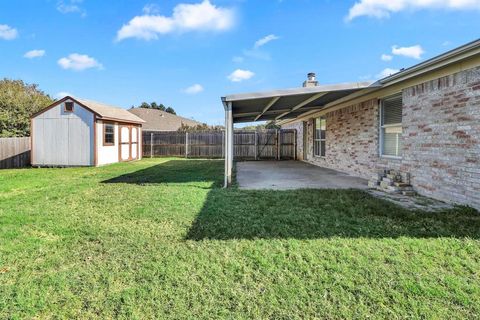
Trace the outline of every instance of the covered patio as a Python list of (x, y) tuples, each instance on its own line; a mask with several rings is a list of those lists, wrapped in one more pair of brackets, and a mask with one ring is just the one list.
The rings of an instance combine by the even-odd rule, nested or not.
[(346, 97), (359, 91), (375, 90), (376, 86), (368, 82), (359, 82), (354, 83), (346, 83), (330, 85), (325, 85), (252, 93), (236, 94), (221, 97), (225, 112), (225, 187), (231, 186), (232, 180), (232, 175), (234, 156), (233, 147), (234, 141), (233, 136), (235, 123), (292, 119), (314, 113), (326, 107), (333, 102)]
[(303, 162), (297, 161), (251, 161), (237, 163), (236, 179), (240, 188), (245, 189), (259, 190), (264, 189), (284, 190), (299, 189), (351, 189), (349, 188), (363, 189), (367, 189), (367, 180), (353, 176), (330, 169), (320, 167)]

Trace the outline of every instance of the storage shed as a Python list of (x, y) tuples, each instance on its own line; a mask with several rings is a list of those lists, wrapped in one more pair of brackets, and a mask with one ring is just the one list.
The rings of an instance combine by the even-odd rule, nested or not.
[(95, 166), (141, 159), (142, 151), (141, 134), (143, 120), (124, 109), (74, 97), (66, 96), (31, 117), (31, 166)]

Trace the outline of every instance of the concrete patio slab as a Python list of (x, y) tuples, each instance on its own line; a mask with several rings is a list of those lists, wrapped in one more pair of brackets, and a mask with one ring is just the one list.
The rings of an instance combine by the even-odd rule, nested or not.
[(351, 176), (347, 174), (333, 170), (312, 165), (304, 162), (296, 161), (253, 161), (251, 162), (237, 162), (236, 166), (237, 170), (236, 174), (238, 184), (241, 189), (249, 189), (258, 190), (262, 189), (289, 190), (306, 188), (311, 189), (347, 189), (352, 188), (363, 189), (367, 189), (367, 180), (360, 178)]

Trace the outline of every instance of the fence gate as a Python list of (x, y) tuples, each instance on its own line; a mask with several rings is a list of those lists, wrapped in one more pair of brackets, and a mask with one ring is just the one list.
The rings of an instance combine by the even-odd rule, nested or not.
[[(223, 158), (225, 153), (224, 150), (224, 142), (225, 136), (224, 132), (220, 131), (186, 132), (173, 132), (143, 131), (143, 157), (178, 156), (190, 158)], [(297, 159), (296, 150), (296, 130), (292, 129), (270, 130), (256, 131), (236, 130), (234, 133), (234, 158), (240, 160), (292, 160)]]

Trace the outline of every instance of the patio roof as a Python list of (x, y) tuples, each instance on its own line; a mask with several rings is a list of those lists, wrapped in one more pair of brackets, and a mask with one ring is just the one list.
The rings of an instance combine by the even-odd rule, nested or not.
[(326, 104), (368, 87), (376, 88), (376, 86), (372, 86), (372, 82), (357, 82), (353, 83), (345, 83), (303, 88), (284, 89), (261, 92), (238, 94), (228, 95), (222, 98), (224, 105), (231, 105), (234, 123), (272, 120), (291, 119), (309, 111), (322, 109)]

